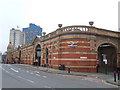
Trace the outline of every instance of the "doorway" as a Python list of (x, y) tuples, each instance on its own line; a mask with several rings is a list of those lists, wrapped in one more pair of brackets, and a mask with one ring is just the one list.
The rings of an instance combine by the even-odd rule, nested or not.
[(41, 46), (39, 45), (36, 46), (35, 55), (35, 60), (38, 59), (38, 66), (40, 66), (41, 62)]
[(48, 63), (48, 48), (46, 48), (46, 66)]
[(20, 49), (19, 54), (18, 62), (20, 65), (21, 61), (21, 51)]
[(98, 53), (99, 67), (98, 72), (104, 73), (105, 72), (113, 72), (117, 67), (117, 56), (116, 49), (112, 44), (104, 43), (106, 44), (101, 44), (98, 48)]

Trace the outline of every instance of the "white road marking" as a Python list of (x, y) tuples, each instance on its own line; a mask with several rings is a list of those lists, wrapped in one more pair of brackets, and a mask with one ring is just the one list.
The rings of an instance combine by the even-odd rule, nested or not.
[(31, 72), (30, 74), (35, 74)]
[(34, 83), (34, 81), (28, 79), (26, 80), (32, 83)]
[(102, 82), (102, 80), (101, 79), (91, 78), (85, 78), (81, 80), (85, 80), (95, 82)]
[(9, 73), (9, 74), (14, 75), (13, 73)]
[(7, 64), (7, 66), (12, 66), (9, 64)]
[(13, 75), (15, 74), (11, 73), (8, 71), (4, 69), (5, 72), (10, 74)]
[(36, 73), (40, 73), (38, 71), (34, 71)]
[(46, 88), (51, 88), (53, 87), (47, 86), (43, 86)]
[(113, 86), (118, 88), (119, 86), (108, 83), (104, 80), (102, 80), (102, 82), (108, 85)]
[(2, 70), (5, 70), (3, 67)]
[(47, 76), (43, 76), (43, 78), (47, 78)]
[(25, 71), (28, 72), (30, 71)]
[(41, 75), (37, 74), (35, 75), (39, 76)]
[(0, 68), (3, 70), (5, 70), (1, 65)]
[(7, 73), (11, 73), (9, 71), (5, 70)]
[(15, 75), (13, 74), (1, 67), (3, 71), (4, 70), (7, 74), (8, 73), (12, 75)]
[(1, 67), (0, 68), (5, 71), (5, 69)]
[(34, 83), (34, 81), (27, 79), (24, 78), (20, 76), (17, 76), (20, 78), (29, 82)]
[(15, 72), (19, 72), (19, 71), (12, 68), (9, 68)]
[(19, 76), (17, 77), (21, 78), (23, 77)]

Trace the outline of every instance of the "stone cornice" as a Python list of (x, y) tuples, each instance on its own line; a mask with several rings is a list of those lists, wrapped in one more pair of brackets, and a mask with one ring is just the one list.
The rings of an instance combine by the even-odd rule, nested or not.
[(119, 39), (120, 37), (120, 32), (107, 30), (105, 29), (98, 28), (91, 26), (80, 26), (74, 25), (76, 26), (69, 26), (60, 28), (55, 31), (52, 32), (40, 38), (42, 42), (56, 37), (58, 36), (70, 34), (80, 34), (93, 35), (106, 37), (117, 38)]

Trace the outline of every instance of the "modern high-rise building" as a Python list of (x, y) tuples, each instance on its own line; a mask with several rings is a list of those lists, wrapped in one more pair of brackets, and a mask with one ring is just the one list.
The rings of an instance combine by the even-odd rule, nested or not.
[(12, 28), (10, 31), (10, 40), (9, 40), (13, 46), (13, 48), (17, 48), (18, 46), (23, 44), (24, 42), (23, 43), (24, 37), (24, 36), (23, 32), (18, 29)]
[(36, 35), (41, 36), (42, 36), (42, 28), (41, 27), (34, 24), (30, 23), (28, 28), (23, 28), (24, 36), (24, 43), (29, 43), (33, 41), (36, 36)]

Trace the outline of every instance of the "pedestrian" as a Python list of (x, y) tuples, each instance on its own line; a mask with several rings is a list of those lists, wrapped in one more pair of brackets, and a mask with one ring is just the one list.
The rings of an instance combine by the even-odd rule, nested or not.
[(38, 65), (38, 61), (37, 57), (35, 61), (36, 65), (37, 67)]
[(100, 66), (99, 65), (99, 60), (96, 61), (96, 66), (97, 72), (98, 74), (98, 70)]

